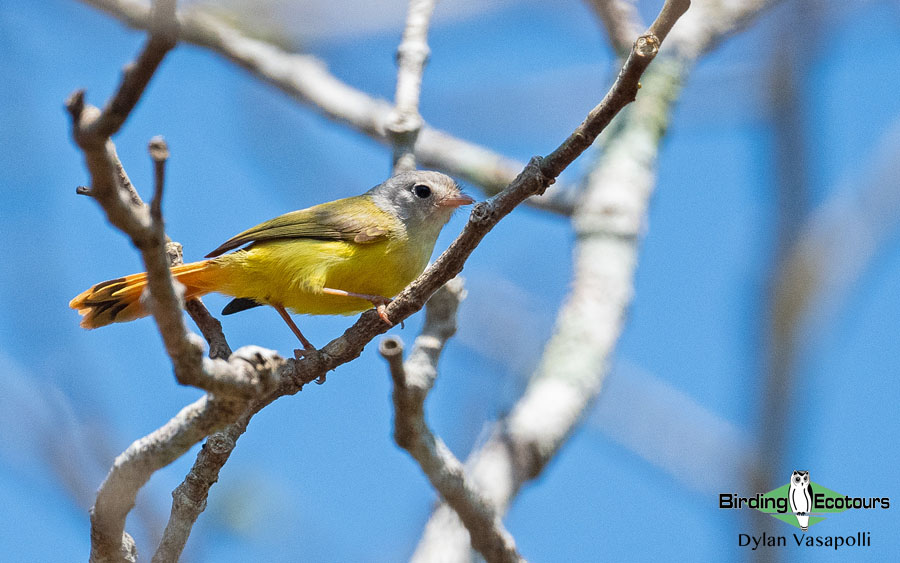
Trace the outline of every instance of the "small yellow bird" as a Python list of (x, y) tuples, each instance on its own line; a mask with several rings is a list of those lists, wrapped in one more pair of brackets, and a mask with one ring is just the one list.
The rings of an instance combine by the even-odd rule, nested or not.
[[(172, 267), (173, 278), (185, 286), (185, 300), (216, 292), (235, 297), (221, 312), (227, 315), (265, 304), (276, 309), (308, 351), (314, 350), (285, 310), (300, 314), (351, 314), (363, 311), (374, 305), (384, 321), (391, 324), (384, 310), (390, 300), (423, 271), (429, 260), (439, 233), (457, 207), (474, 203), (448, 176), (432, 171), (415, 171), (398, 174), (361, 195), (329, 202), (285, 214), (260, 224), (233, 237), (207, 255), (207, 260)], [(80, 326), (89, 329), (132, 320), (148, 315), (140, 300), (147, 283), (146, 273), (139, 273), (99, 283), (74, 298), (68, 305), (83, 316)]]

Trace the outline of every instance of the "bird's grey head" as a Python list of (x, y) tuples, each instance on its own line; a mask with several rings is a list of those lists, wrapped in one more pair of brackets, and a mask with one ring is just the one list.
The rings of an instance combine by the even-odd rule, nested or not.
[(412, 171), (398, 174), (390, 178), (383, 183), (371, 189), (368, 193), (376, 205), (399, 219), (405, 224), (408, 231), (416, 231), (422, 228), (439, 231), (447, 222), (455, 209), (462, 205), (467, 205), (475, 202), (472, 198), (462, 193), (459, 187), (453, 179), (441, 173), (432, 171)]

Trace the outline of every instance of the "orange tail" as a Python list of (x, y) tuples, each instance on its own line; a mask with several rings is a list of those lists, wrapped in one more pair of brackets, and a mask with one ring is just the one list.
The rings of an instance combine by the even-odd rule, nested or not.
[[(84, 317), (80, 323), (83, 328), (92, 329), (118, 322), (125, 322), (149, 315), (140, 302), (140, 298), (147, 284), (147, 273), (139, 273), (99, 283), (75, 297), (69, 304), (72, 309), (76, 309)], [(209, 275), (217, 270), (209, 267), (212, 259), (173, 267), (171, 271), (175, 279), (186, 287), (185, 299), (197, 298), (211, 291)]]

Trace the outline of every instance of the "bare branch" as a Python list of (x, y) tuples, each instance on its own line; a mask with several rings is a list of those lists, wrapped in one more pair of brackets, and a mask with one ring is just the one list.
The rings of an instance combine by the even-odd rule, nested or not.
[(594, 11), (604, 26), (611, 45), (619, 56), (625, 56), (630, 52), (635, 37), (639, 36), (645, 27), (641, 21), (634, 5), (634, 0), (589, 0), (588, 4)]
[[(201, 332), (209, 345), (209, 358), (225, 360), (232, 355), (232, 351), (223, 333), (221, 323), (210, 314), (208, 310), (199, 298), (187, 300), (184, 307)], [(161, 194), (164, 187), (164, 160), (168, 158), (168, 147), (153, 142), (157, 139), (166, 145), (162, 137), (151, 139), (151, 155), (154, 159), (155, 169), (155, 190), (154, 195)], [(143, 206), (143, 201), (131, 183), (120, 161), (116, 159), (116, 164), (123, 189), (127, 190), (132, 201), (137, 206)], [(166, 237), (166, 244), (165, 248), (168, 264), (172, 266), (183, 264), (182, 246)], [(160, 201), (161, 207), (161, 198), (154, 197), (154, 201)], [(85, 187), (86, 195), (90, 195), (89, 190)], [(161, 217), (161, 209), (157, 216)]]
[(685, 13), (690, 5), (690, 0), (667, 0), (657, 18), (652, 24), (648, 33), (638, 37), (615, 82), (602, 101), (591, 111), (586, 119), (569, 137), (564, 143), (544, 159), (541, 168), (542, 173), (553, 179), (590, 145), (618, 112), (626, 105), (635, 99), (639, 86), (639, 80), (644, 71), (657, 54), (663, 40), (677, 20)]
[[(651, 25), (649, 29), (649, 34), (655, 35), (661, 44), (664, 41), (675, 24), (687, 11), (691, 5), (691, 0), (666, 0), (662, 8), (660, 13)], [(640, 49), (639, 45), (636, 49)]]
[(415, 158), (414, 149), (419, 131), (424, 123), (418, 110), (422, 77), (429, 52), (427, 41), (428, 28), (434, 7), (434, 0), (410, 0), (403, 38), (397, 52), (398, 73), (395, 97), (395, 106), (386, 123), (386, 128), (394, 148), (394, 174), (415, 169)]
[(151, 9), (150, 20), (151, 34), (144, 48), (136, 61), (125, 68), (119, 88), (104, 108), (101, 114), (93, 121), (82, 125), (86, 137), (98, 140), (110, 137), (118, 131), (141, 97), (147, 85), (165, 56), (176, 43), (175, 0), (157, 0)]
[(116, 168), (116, 172), (121, 189), (125, 190), (131, 201), (134, 206), (139, 207), (143, 207), (143, 201), (131, 181), (115, 151), (115, 146), (111, 146), (112, 151), (114, 158), (114, 163)]
[(522, 561), (511, 535), (505, 529), (499, 516), (491, 504), (467, 479), (462, 465), (440, 438), (435, 436), (424, 420), (424, 402), (435, 381), (439, 356), (446, 342), (456, 332), (456, 311), (464, 293), (462, 281), (457, 277), (438, 290), (426, 304), (426, 320), (422, 333), (417, 339), (409, 359), (403, 363), (403, 343), (397, 336), (383, 339), (378, 350), (388, 362), (394, 384), (393, 399), (395, 411), (395, 441), (416, 460), (434, 487), (459, 516), (469, 532), (472, 544), (489, 562)]
[[(248, 36), (212, 15), (195, 10), (178, 15), (179, 39), (217, 52), (262, 80), (278, 88), (299, 102), (308, 105), (328, 118), (347, 125), (379, 142), (391, 143), (386, 127), (394, 107), (386, 100), (375, 98), (344, 83), (329, 72), (323, 62), (314, 56), (289, 53), (276, 46)], [(514, 179), (525, 164), (501, 156), (486, 148), (457, 138), (423, 123), (415, 144), (415, 154), (422, 166), (436, 169), (481, 187), (489, 195), (495, 195)], [(106, 12), (132, 27), (148, 30), (150, 23), (150, 12), (146, 5), (136, 0), (81, 0)], [(530, 200), (529, 204), (555, 213), (568, 214), (571, 210), (570, 193), (576, 190), (559, 186), (547, 194)]]
[(405, 363), (406, 369), (406, 384), (417, 387), (426, 393), (430, 391), (437, 375), (437, 363), (444, 346), (457, 331), (457, 309), (466, 296), (463, 278), (457, 277), (448, 281), (428, 300), (425, 310), (425, 321), (420, 335), (415, 341), (413, 349)]
[(209, 345), (209, 357), (215, 359), (227, 359), (232, 353), (231, 349), (224, 335), (220, 321), (210, 314), (208, 310), (199, 298), (186, 301), (185, 307), (186, 310), (200, 330)]

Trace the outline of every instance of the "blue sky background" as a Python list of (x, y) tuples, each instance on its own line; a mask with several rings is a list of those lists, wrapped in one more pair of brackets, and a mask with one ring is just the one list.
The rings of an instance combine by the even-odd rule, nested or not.
[[(659, 180), (640, 257), (634, 304), (614, 362), (608, 393), (539, 480), (525, 488), (505, 519), (523, 554), (533, 561), (654, 560), (742, 561), (736, 534), (755, 532), (745, 512), (718, 510), (713, 483), (729, 483), (731, 493), (755, 494), (710, 451), (711, 464), (679, 471), (646, 444), (632, 439), (603, 413), (633, 408), (622, 397), (660, 400), (649, 412), (645, 436), (687, 451), (714, 434), (753, 444), (766, 351), (767, 292), (776, 260), (776, 131), (770, 98), (772, 62), (790, 56), (799, 62), (797, 99), (810, 213), (837, 193), (853, 196), (875, 181), (900, 185), (900, 162), (879, 155), (900, 153), (900, 10), (894, 2), (803, 3), (817, 14), (814, 22), (798, 17), (798, 3), (786, 2), (702, 61), (686, 86), (661, 154)], [(0, 545), (6, 561), (85, 560), (89, 547), (87, 508), (113, 457), (200, 395), (175, 383), (158, 335), (148, 320), (83, 332), (66, 302), (94, 282), (141, 270), (139, 257), (124, 237), (108, 227), (97, 204), (73, 191), (88, 180), (80, 154), (71, 142), (63, 100), (82, 86), (93, 104), (104, 102), (145, 37), (76, 2), (11, 0), (0, 11), (0, 221), (6, 251), (0, 279)], [(361, 358), (331, 374), (326, 384), (280, 400), (255, 417), (214, 487), (185, 552), (189, 561), (398, 561), (410, 556), (436, 497), (414, 462), (392, 442), (389, 376), (372, 345)], [(152, 179), (146, 141), (162, 133), (172, 149), (164, 210), (170, 237), (183, 243), (186, 259), (197, 259), (236, 232), (280, 213), (363, 191), (385, 177), (391, 160), (385, 148), (318, 116), (206, 51), (183, 44), (170, 54), (115, 142), (126, 169), (145, 197)], [(844, 512), (810, 530), (827, 536), (872, 531), (872, 548), (839, 551), (787, 548), (779, 552), (789, 560), (883, 560), (900, 549), (900, 502), (897, 401), (900, 396), (900, 238), (891, 226), (848, 291), (824, 299), (800, 342), (787, 458), (776, 462), (785, 483), (792, 469), (810, 469), (813, 480), (850, 496), (888, 496), (898, 504), (885, 512)], [(521, 160), (551, 151), (602, 96), (613, 73), (605, 38), (583, 2), (506, 2), (469, 16), (436, 18), (420, 110), (431, 124)], [(428, 420), (461, 458), (483, 435), (484, 424), (508, 410), (535, 364), (569, 285), (573, 236), (567, 220), (521, 207), (488, 236), (464, 268), (470, 296), (460, 311), (461, 329), (444, 354), (441, 377), (428, 401)], [(393, 96), (398, 27), (303, 41), (339, 78), (378, 97)], [(152, 551), (148, 541), (168, 515), (171, 490), (184, 478), (196, 451), (152, 477), (128, 523), (147, 559)], [(273, 311), (262, 307), (222, 320), (232, 348), (253, 343), (290, 353), (294, 338)], [(354, 318), (300, 318), (305, 333), (318, 345), (338, 335)], [(462, 213), (453, 219), (437, 244), (442, 251), (466, 220)], [(395, 332), (411, 342), (422, 320), (417, 317)], [(565, 176), (576, 182), (590, 161), (583, 157)], [(228, 300), (212, 295), (205, 302), (216, 313)], [(801, 44), (789, 42), (800, 27), (808, 28)], [(666, 407), (677, 411), (682, 423), (662, 417)], [(675, 426), (693, 429), (687, 437), (673, 435)], [(654, 7), (641, 5), (647, 21)]]

